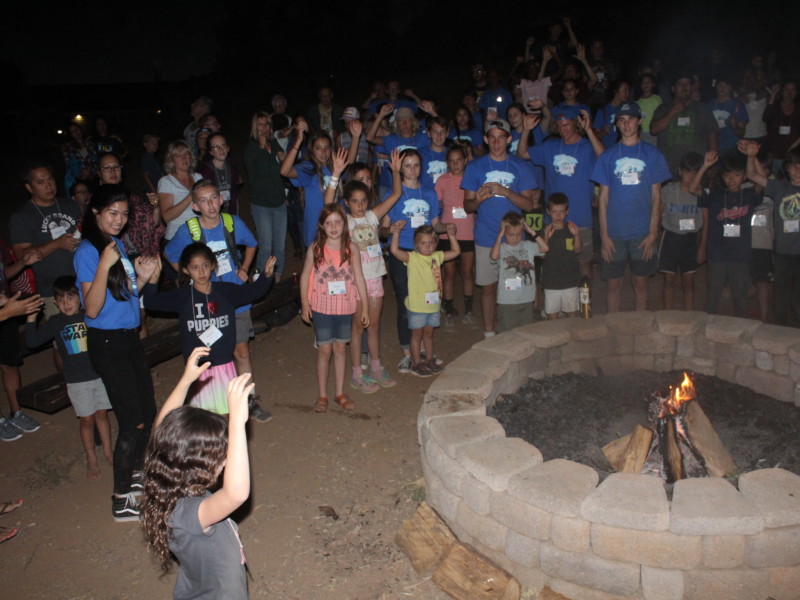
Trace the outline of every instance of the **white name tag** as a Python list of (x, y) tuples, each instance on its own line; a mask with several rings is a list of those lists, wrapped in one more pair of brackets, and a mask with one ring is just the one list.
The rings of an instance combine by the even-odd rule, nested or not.
[(678, 117), (677, 122), (677, 126), (681, 127), (685, 127), (690, 126), (691, 122), (691, 118), (689, 117)]
[(790, 135), (791, 131), (791, 126), (783, 125), (785, 126), (779, 126), (779, 130), (778, 131), (779, 135)]
[(679, 225), (680, 231), (695, 231), (695, 226), (694, 219), (679, 219)]
[(232, 263), (230, 259), (229, 254), (225, 253), (227, 254), (218, 257), (216, 272), (217, 276), (220, 277), (232, 271), (233, 270)]
[(740, 237), (740, 225), (736, 224), (725, 224), (723, 227), (723, 237)]
[(416, 215), (412, 216), (411, 221), (411, 227), (415, 229), (426, 224), (426, 220), (425, 216), (420, 214), (421, 215)]
[(440, 304), (439, 295), (439, 291), (433, 292), (425, 292), (425, 304)]
[(621, 176), (621, 181), (622, 185), (638, 185), (640, 182), (639, 172), (623, 172)]
[(767, 223), (766, 220), (766, 215), (762, 214), (754, 214), (751, 220), (751, 225), (755, 227), (765, 227)]
[(573, 176), (575, 172), (575, 165), (571, 163), (568, 163), (560, 165), (559, 170), (560, 174), (566, 176)]
[(328, 289), (329, 295), (342, 295), (346, 294), (346, 282), (343, 280), (338, 280), (334, 281), (328, 281)]
[(462, 207), (453, 207), (452, 210), (452, 218), (455, 219), (465, 219), (467, 218), (467, 214), (464, 208)]
[(795, 233), (800, 232), (800, 220), (788, 220), (784, 222), (784, 233)]
[(518, 291), (522, 289), (522, 279), (518, 277), (509, 278), (505, 279), (505, 289), (508, 291)]
[(377, 258), (382, 256), (381, 246), (378, 244), (375, 244), (367, 246), (366, 250), (368, 258)]
[(224, 202), (229, 202), (231, 199), (231, 194), (230, 190), (221, 190), (220, 193), (221, 197)]
[(210, 347), (217, 341), (222, 337), (222, 333), (216, 326), (212, 325), (197, 337), (208, 347)]
[(55, 240), (61, 237), (67, 233), (67, 227), (59, 226), (54, 228), (50, 229), (51, 236), (53, 240)]

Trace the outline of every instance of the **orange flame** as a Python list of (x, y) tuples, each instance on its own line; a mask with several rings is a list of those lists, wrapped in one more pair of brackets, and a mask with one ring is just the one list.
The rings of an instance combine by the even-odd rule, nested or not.
[(676, 388), (671, 388), (671, 392), (669, 398), (666, 403), (666, 408), (669, 413), (675, 415), (683, 412), (683, 405), (689, 401), (695, 398), (695, 390), (692, 382), (688, 375), (684, 371), (684, 379), (680, 386)]

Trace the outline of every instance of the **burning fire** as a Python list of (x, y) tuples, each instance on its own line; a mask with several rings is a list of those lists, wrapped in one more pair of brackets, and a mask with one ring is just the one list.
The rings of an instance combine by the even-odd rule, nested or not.
[(692, 382), (688, 375), (684, 371), (684, 379), (679, 387), (675, 388), (670, 387), (671, 392), (663, 407), (665, 413), (676, 415), (683, 413), (684, 404), (695, 398), (695, 390)]

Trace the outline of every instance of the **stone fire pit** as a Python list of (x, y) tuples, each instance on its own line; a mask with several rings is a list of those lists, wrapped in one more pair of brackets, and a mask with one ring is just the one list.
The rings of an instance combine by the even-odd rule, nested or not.
[(428, 390), (418, 417), (418, 433), (429, 504), (437, 510), (461, 541), (469, 544), (517, 577), (522, 584), (537, 591), (545, 585), (575, 600), (643, 599), (648, 600), (708, 599), (787, 600), (800, 598), (800, 477), (777, 467), (740, 475), (738, 489), (723, 478), (686, 479), (676, 482), (671, 503), (659, 478), (646, 475), (613, 473), (600, 486), (594, 469), (562, 458), (544, 462), (538, 449), (520, 439), (507, 438), (500, 424), (485, 413), (500, 393), (513, 393), (529, 379), (572, 372), (596, 375), (598, 367), (610, 374), (637, 369), (664, 371), (687, 369), (732, 381), (778, 400), (800, 404), (800, 331), (732, 317), (711, 316), (698, 312), (661, 311), (619, 313), (587, 320), (562, 320), (526, 326), (474, 345), (472, 349), (451, 363)]

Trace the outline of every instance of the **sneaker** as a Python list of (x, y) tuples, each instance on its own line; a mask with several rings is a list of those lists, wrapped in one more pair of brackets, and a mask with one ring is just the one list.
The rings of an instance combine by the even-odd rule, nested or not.
[(466, 312), (462, 319), (463, 323), (471, 329), (477, 328), (477, 322), (472, 312)]
[(443, 365), (444, 363), (443, 359), (440, 358), (435, 356), (429, 361), (427, 360), (427, 356), (426, 352), (423, 348), (420, 352), (420, 358), (421, 362), (434, 362), (435, 360), (435, 364), (439, 366)]
[(360, 363), (362, 371), (367, 371), (369, 368), (369, 356), (368, 352), (361, 352), (360, 355)]
[(9, 421), (17, 428), (26, 433), (36, 432), (40, 428), (40, 424), (35, 420), (27, 415), (21, 410), (19, 410), (11, 415)]
[(450, 314), (455, 317), (455, 316), (459, 316), (459, 311), (454, 307), (456, 306), (451, 306), (450, 309)]
[(454, 316), (451, 314), (446, 314), (445, 317), (445, 322), (444, 324), (446, 329), (452, 330), (454, 327)]
[(397, 385), (397, 381), (392, 378), (391, 377), (385, 368), (381, 367), (380, 371), (371, 371), (370, 378), (382, 387), (387, 388)]
[(134, 496), (130, 493), (120, 497), (112, 496), (112, 516), (116, 522), (121, 522), (138, 521), (140, 514)]
[(411, 373), (419, 377), (429, 377), (433, 375), (431, 371), (427, 362), (421, 361), (416, 365), (411, 366)]
[(435, 360), (430, 360), (425, 363), (432, 375), (436, 375), (442, 372), (444, 367), (437, 361), (441, 359), (437, 359)]
[(249, 397), (249, 409), (250, 417), (260, 422), (264, 423), (273, 419), (273, 415), (261, 407), (259, 403), (260, 397), (257, 395)]
[(398, 363), (397, 368), (398, 373), (406, 374), (411, 373), (412, 359), (410, 355), (404, 355)]
[(130, 490), (130, 494), (134, 496), (138, 496), (143, 494), (144, 489), (142, 481), (142, 471), (134, 471), (132, 478)]
[(363, 374), (357, 377), (352, 377), (350, 381), (350, 386), (359, 391), (365, 394), (370, 394), (380, 390), (380, 385), (374, 381), (367, 374)]
[(22, 435), (18, 429), (7, 419), (3, 417), (4, 418), (0, 418), (0, 440), (7, 442), (16, 440), (22, 437)]

